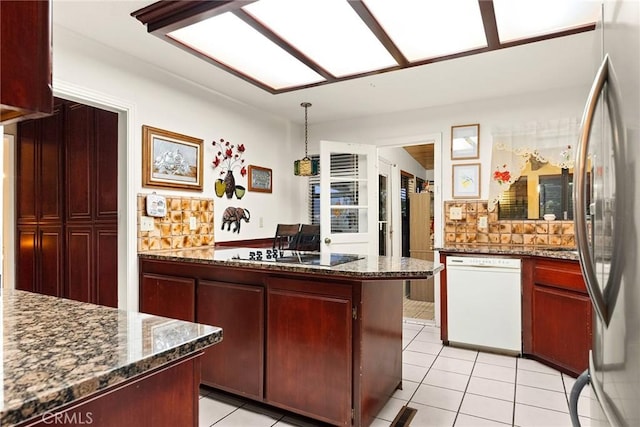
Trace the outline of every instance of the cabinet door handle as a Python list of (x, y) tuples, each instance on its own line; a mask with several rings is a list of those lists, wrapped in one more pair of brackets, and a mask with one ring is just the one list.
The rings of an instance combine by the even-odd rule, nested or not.
[[(580, 134), (576, 154), (574, 201), (576, 233), (576, 241), (579, 251), (580, 262), (585, 278), (586, 286), (596, 313), (605, 325), (609, 324), (611, 313), (619, 292), (622, 269), (621, 236), (622, 217), (624, 212), (624, 200), (623, 193), (624, 180), (622, 164), (624, 157), (622, 151), (624, 147), (625, 127), (622, 119), (621, 106), (618, 85), (610, 59), (607, 53), (598, 71), (587, 100), (581, 123)], [(612, 131), (611, 136), (615, 185), (614, 199), (607, 205), (613, 210), (612, 251), (608, 277), (604, 289), (599, 286), (595, 263), (596, 254), (591, 251), (588, 238), (587, 207), (586, 193), (590, 137), (597, 105), (603, 93), (608, 108)], [(591, 221), (592, 238), (595, 238), (595, 221)], [(599, 200), (595, 205), (606, 205), (605, 200)], [(598, 212), (591, 212), (594, 216)]]

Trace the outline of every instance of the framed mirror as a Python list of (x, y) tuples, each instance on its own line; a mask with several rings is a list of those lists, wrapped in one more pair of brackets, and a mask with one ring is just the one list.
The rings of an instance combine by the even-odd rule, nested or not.
[(468, 125), (451, 126), (451, 160), (474, 159), (479, 158), (479, 124), (472, 124)]

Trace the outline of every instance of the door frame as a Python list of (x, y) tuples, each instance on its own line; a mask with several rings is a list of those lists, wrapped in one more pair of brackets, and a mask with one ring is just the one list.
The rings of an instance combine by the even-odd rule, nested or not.
[[(434, 197), (434, 248), (442, 247), (443, 235), (443, 209), (442, 186), (443, 179), (442, 172), (443, 167), (442, 148), (442, 143), (443, 139), (442, 132), (436, 133), (422, 134), (399, 137), (380, 139), (376, 141), (377, 148), (401, 148), (406, 146), (421, 145), (428, 143), (434, 143), (434, 183), (433, 187)], [(434, 280), (434, 297), (435, 309), (434, 318), (436, 326), (440, 326), (440, 279), (439, 275), (435, 275)], [(392, 229), (397, 230), (401, 230), (401, 221), (399, 197), (393, 197), (398, 198), (397, 203), (392, 200)], [(390, 184), (395, 195), (400, 195), (400, 172), (397, 167), (392, 172)], [(401, 232), (394, 232), (392, 236), (392, 245), (394, 254), (399, 254), (401, 245)], [(434, 264), (439, 264), (439, 256), (438, 251), (434, 251)]]
[(142, 163), (140, 150), (128, 150), (130, 140), (135, 142), (138, 132), (134, 129), (136, 105), (121, 99), (54, 78), (53, 83), (53, 96), (59, 97), (91, 106), (118, 113), (118, 223), (118, 308), (138, 312), (138, 287), (129, 285), (138, 283), (136, 214), (137, 210), (137, 197), (135, 184), (136, 169)]

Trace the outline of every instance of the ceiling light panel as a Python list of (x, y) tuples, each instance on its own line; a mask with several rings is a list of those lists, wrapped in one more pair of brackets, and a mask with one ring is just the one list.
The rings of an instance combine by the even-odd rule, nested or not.
[(463, 52), (488, 46), (479, 7), (477, 0), (436, 1), (431, 0), (362, 0), (369, 10), (409, 61), (416, 61)]
[(398, 64), (345, 0), (261, 0), (243, 7), (244, 10), (287, 42), (334, 76), (341, 77), (397, 66)]
[(598, 21), (601, 9), (601, 3), (597, 1), (584, 0), (493, 0), (494, 8), (499, 36), (501, 43), (542, 35), (591, 24)]
[(276, 90), (316, 83), (325, 79), (321, 76), (254, 29), (243, 21), (231, 13), (224, 13), (172, 32), (166, 35), (185, 45)]

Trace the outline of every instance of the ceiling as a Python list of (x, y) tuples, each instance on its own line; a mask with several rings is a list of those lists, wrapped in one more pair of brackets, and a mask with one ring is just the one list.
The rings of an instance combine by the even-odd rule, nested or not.
[(597, 3), (580, 0), (540, 1), (482, 0), (429, 1), (419, 0), (249, 0), (236, 1), (219, 0), (184, 2), (159, 1), (131, 14), (147, 27), (148, 32), (273, 94), (422, 65), (592, 30), (600, 9)]
[(593, 30), (579, 34), (398, 70), (274, 95), (250, 83), (208, 63), (147, 33), (145, 26), (132, 17), (131, 13), (153, 3), (152, 1), (66, 0), (53, 0), (54, 46), (57, 34), (90, 39), (109, 48), (134, 57), (144, 65), (151, 66), (192, 82), (204, 90), (256, 110), (299, 124), (304, 122), (304, 111), (299, 107), (302, 101), (312, 102), (313, 106), (309, 111), (309, 125), (441, 106), (577, 86), (585, 86), (591, 81), (593, 70), (591, 61), (595, 36)]
[(421, 166), (427, 170), (434, 170), (434, 144), (423, 144), (421, 145), (415, 145), (403, 147)]

